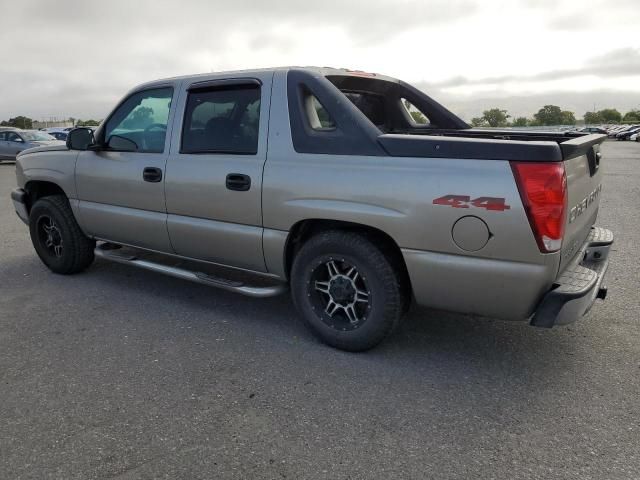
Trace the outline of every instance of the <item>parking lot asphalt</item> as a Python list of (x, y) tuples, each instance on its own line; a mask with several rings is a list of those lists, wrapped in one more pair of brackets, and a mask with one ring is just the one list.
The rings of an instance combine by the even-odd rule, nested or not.
[(480, 319), (432, 310), (413, 310), (398, 332), (377, 349), (360, 355), (336, 351), (317, 342), (298, 321), (288, 295), (262, 301), (99, 260), (86, 273), (65, 277), (48, 272), (33, 251), (26, 226), (17, 219), (8, 196), (15, 183), (13, 164), (0, 164), (0, 479), (178, 478), (191, 479), (245, 478), (408, 479), (500, 479), (513, 478), (640, 479), (640, 241), (640, 143), (608, 141), (604, 147), (605, 176), (598, 224), (616, 232), (608, 278), (609, 296), (576, 324), (544, 331), (519, 323)]

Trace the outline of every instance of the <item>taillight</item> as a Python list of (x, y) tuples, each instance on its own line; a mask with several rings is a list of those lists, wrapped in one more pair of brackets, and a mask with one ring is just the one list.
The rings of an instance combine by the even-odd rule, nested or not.
[(565, 170), (562, 162), (535, 163), (531, 162), (510, 162), (521, 198), (540, 251), (546, 253), (558, 251), (561, 247), (564, 233), (567, 205), (567, 186)]

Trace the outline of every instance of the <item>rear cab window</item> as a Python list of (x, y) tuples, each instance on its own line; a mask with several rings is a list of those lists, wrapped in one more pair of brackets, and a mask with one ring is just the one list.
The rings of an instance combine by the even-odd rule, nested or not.
[(329, 75), (325, 77), (336, 87), (383, 133), (407, 133), (412, 130), (418, 130), (433, 127), (428, 114), (422, 99), (403, 84), (386, 80), (371, 76)]
[(313, 130), (320, 131), (327, 131), (335, 130), (336, 126), (335, 122), (329, 113), (316, 96), (306, 91), (304, 101), (305, 111), (309, 125)]
[(408, 116), (409, 121), (416, 125), (424, 126), (430, 123), (426, 115), (419, 109), (408, 100), (404, 98), (401, 98), (401, 104), (405, 111)]

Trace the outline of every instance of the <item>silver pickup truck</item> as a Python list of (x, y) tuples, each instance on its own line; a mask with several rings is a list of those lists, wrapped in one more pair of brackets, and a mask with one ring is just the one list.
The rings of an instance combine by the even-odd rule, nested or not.
[(94, 133), (84, 128), (72, 131), (65, 145), (30, 149), (18, 155), (16, 171), (18, 188), (11, 193), (18, 215), (28, 225), (36, 253), (53, 272), (72, 275), (89, 267), (95, 256), (254, 296), (271, 296), (291, 289), (293, 300), (305, 324), (325, 343), (354, 352), (373, 347), (391, 333), (411, 304), (504, 319), (525, 320), (541, 328), (567, 323), (582, 317), (607, 291), (603, 284), (613, 234), (595, 226), (602, 180), (600, 145), (606, 136), (564, 132), (474, 129), (421, 91), (402, 81), (381, 75), (341, 69), (292, 67), (179, 77), (146, 83), (130, 91)]

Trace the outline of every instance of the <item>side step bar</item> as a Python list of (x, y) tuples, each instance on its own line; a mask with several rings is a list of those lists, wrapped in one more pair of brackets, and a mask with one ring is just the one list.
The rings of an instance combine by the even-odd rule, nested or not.
[(112, 249), (106, 244), (101, 244), (96, 247), (94, 251), (95, 256), (101, 258), (123, 264), (135, 266), (144, 269), (165, 274), (175, 277), (214, 287), (248, 296), (261, 298), (275, 296), (284, 293), (288, 290), (288, 286), (284, 283), (280, 283), (275, 285), (260, 287), (249, 286), (239, 281), (230, 280), (204, 273), (167, 265), (147, 260), (141, 259), (127, 252), (121, 252), (117, 249)]

